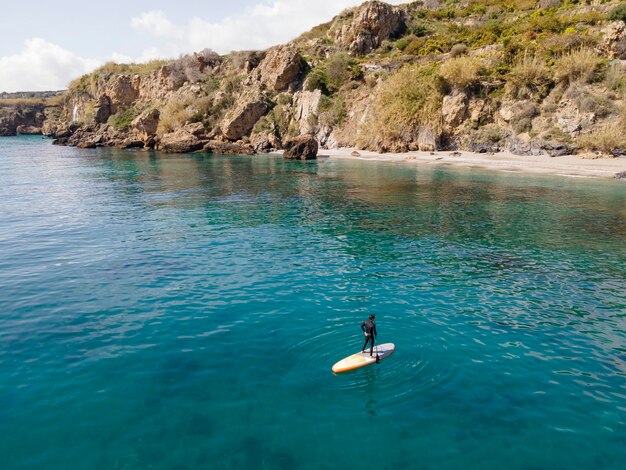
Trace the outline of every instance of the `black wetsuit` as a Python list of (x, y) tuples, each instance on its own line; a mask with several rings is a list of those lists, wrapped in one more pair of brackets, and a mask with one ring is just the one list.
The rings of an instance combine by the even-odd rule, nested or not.
[(367, 333), (366, 339), (362, 349), (364, 352), (366, 347), (369, 341), (370, 343), (370, 356), (374, 355), (373, 354), (373, 350), (375, 341), (375, 337), (377, 336), (376, 326), (373, 321), (369, 319), (362, 323), (361, 328), (363, 332)]

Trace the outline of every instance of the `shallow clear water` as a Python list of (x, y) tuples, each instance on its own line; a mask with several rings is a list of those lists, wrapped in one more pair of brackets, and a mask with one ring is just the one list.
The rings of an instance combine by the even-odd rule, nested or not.
[[(274, 156), (240, 157), (179, 156), (55, 147), (41, 138), (0, 138), (0, 467), (5, 468), (265, 468), (269, 469), (320, 468), (440, 469), (623, 468), (626, 457), (626, 186), (622, 182), (543, 177), (418, 165), (344, 161), (288, 162)], [(331, 364), (358, 349), (362, 341), (359, 325), (371, 311), (377, 313), (379, 342), (395, 342), (398, 351), (382, 364), (339, 376), (330, 373)]]

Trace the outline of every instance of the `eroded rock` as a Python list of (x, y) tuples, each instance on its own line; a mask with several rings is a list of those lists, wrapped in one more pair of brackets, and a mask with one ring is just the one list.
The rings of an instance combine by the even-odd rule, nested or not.
[(138, 116), (133, 120), (131, 125), (135, 132), (145, 140), (155, 136), (156, 135), (160, 117), (160, 111), (156, 108), (151, 110), (145, 111)]
[(285, 150), (283, 154), (284, 158), (291, 159), (307, 160), (316, 158), (319, 146), (317, 140), (311, 135), (302, 135), (295, 138), (291, 139), (284, 143), (284, 148)]
[[(334, 35), (334, 39), (349, 50), (352, 55), (365, 55), (381, 45), (384, 40), (395, 37), (404, 31), (406, 27), (406, 17), (404, 11), (398, 8), (379, 1), (369, 1), (352, 10), (340, 15), (331, 29), (331, 35)], [(346, 22), (350, 15), (352, 15), (352, 21)]]
[(183, 128), (167, 134), (163, 135), (158, 146), (158, 150), (165, 152), (178, 153), (183, 153), (192, 152), (203, 148), (205, 142), (201, 140), (195, 135)]
[(260, 81), (273, 91), (283, 91), (288, 89), (298, 78), (303, 67), (303, 60), (299, 52), (293, 47), (286, 45), (282, 45), (270, 49), (265, 57), (261, 62), (258, 68), (258, 74)]
[(251, 146), (243, 144), (237, 143), (226, 142), (216, 141), (210, 141), (205, 144), (203, 148), (203, 152), (216, 154), (229, 155), (253, 155), (256, 153), (255, 149)]
[(270, 108), (269, 102), (265, 98), (253, 93), (243, 95), (239, 105), (226, 116), (221, 126), (222, 133), (224, 137), (230, 140), (238, 140), (245, 136), (250, 134), (254, 125), (261, 117), (267, 113)]
[(626, 23), (623, 21), (615, 21), (602, 30), (603, 38), (598, 47), (599, 52), (608, 56), (609, 59), (626, 59)]
[(454, 127), (460, 124), (466, 117), (468, 104), (468, 96), (463, 92), (456, 92), (451, 95), (447, 95), (443, 98), (442, 109), (442, 116), (445, 124), (451, 127)]

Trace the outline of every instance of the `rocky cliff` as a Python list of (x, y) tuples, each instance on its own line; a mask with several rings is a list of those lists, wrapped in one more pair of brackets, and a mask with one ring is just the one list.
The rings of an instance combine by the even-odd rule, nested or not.
[(50, 91), (46, 92), (34, 92), (0, 93), (0, 136), (13, 136), (17, 134), (42, 134), (42, 128), (46, 120), (57, 119), (62, 110), (62, 91)]
[(623, 2), (577, 2), (515, 0), (465, 1), (432, 0), (395, 6), (372, 0), (345, 12), (288, 43), (260, 52), (243, 51), (221, 56), (207, 50), (174, 60), (128, 65), (109, 64), (73, 82), (65, 95), (62, 112), (45, 120), (44, 133), (58, 138), (58, 143), (86, 147), (108, 146), (154, 148), (171, 152), (206, 151), (245, 153), (282, 148), (287, 141), (301, 134), (313, 135), (322, 147), (351, 146), (380, 151), (463, 149), (485, 152), (508, 150), (521, 154), (551, 154), (590, 152), (618, 155), (626, 151), (626, 9)]

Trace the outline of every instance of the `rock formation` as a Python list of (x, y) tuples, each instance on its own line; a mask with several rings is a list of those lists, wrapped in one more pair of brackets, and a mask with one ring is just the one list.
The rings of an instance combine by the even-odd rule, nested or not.
[(309, 160), (317, 158), (318, 146), (318, 142), (312, 135), (303, 135), (289, 140), (284, 145), (285, 149), (283, 154), (284, 158), (291, 159)]
[(536, 15), (501, 0), (484, 8), (470, 2), (452, 10), (440, 0), (429, 0), (396, 6), (373, 0), (348, 10), (290, 42), (261, 52), (246, 51), (220, 56), (208, 49), (169, 61), (146, 64), (109, 64), (73, 82), (63, 98), (62, 108), (3, 107), (0, 94), (0, 134), (38, 131), (58, 139), (59, 144), (93, 147), (150, 148), (171, 152), (250, 153), (286, 149), (285, 155), (300, 158), (315, 155), (314, 147), (349, 146), (378, 151), (440, 150), (511, 151), (516, 153), (557, 155), (575, 152), (592, 152), (615, 155), (626, 153), (626, 48), (626, 24), (615, 15), (619, 1), (590, 4), (544, 0)]

